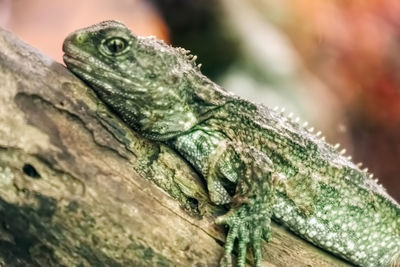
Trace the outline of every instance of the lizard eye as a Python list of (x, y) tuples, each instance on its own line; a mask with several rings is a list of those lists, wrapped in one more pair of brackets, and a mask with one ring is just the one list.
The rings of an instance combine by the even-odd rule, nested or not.
[(114, 37), (107, 39), (103, 40), (101, 47), (103, 49), (101, 49), (106, 55), (115, 56), (121, 55), (129, 50), (129, 42), (126, 40), (120, 37)]

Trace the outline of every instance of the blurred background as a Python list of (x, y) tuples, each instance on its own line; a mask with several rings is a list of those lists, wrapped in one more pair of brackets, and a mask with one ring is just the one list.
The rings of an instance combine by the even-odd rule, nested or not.
[(202, 72), (227, 89), (256, 102), (272, 106), (285, 107), (288, 114), (292, 112), (322, 132), (330, 143), (341, 143), (355, 162), (363, 162), (396, 199), (400, 201), (400, 1), (396, 0), (246, 0), (84, 0), (55, 1), (51, 0), (0, 0), (0, 27), (8, 29), (25, 41), (56, 60), (62, 62), (61, 46), (64, 38), (72, 31), (104, 20), (113, 19), (123, 22), (138, 35), (154, 35), (175, 46), (182, 46), (198, 56), (198, 63), (202, 63)]

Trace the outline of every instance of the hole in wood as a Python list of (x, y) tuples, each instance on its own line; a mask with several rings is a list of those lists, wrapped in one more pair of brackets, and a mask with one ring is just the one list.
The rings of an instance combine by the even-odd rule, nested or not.
[(25, 165), (24, 163), (23, 169), (22, 169), (24, 173), (30, 177), (37, 179), (41, 178), (40, 174), (37, 171), (31, 164), (27, 163)]

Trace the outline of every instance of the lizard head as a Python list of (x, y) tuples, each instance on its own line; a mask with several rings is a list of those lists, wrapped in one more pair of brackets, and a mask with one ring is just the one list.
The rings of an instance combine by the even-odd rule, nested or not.
[(228, 94), (201, 74), (192, 57), (183, 48), (174, 48), (152, 37), (142, 37), (136, 36), (121, 23), (114, 21), (106, 21), (80, 30), (69, 35), (63, 43), (64, 61), (69, 69), (92, 87), (100, 98), (130, 126), (153, 139), (167, 139), (190, 129), (206, 116), (209, 111), (223, 104)]

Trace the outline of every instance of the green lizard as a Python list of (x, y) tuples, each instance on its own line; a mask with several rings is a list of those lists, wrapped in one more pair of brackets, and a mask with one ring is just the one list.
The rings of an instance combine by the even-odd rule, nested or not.
[(357, 265), (366, 266), (387, 266), (400, 264), (400, 207), (372, 177), (366, 170), (361, 170), (347, 158), (309, 129), (279, 112), (244, 100), (224, 90), (201, 74), (194, 57), (182, 48), (174, 48), (154, 38), (136, 36), (120, 22), (108, 21), (74, 32), (64, 40), (64, 61), (70, 70), (90, 85), (104, 102), (132, 128), (151, 140), (163, 142), (174, 149), (194, 167), (205, 179), (211, 201), (218, 205), (229, 205), (228, 213), (218, 218), (216, 222), (229, 226), (222, 265), (232, 265), (231, 254), (236, 241), (238, 245), (238, 266), (245, 266), (247, 246), (252, 246), (256, 265), (260, 266), (262, 259), (260, 245), (262, 239), (269, 240), (271, 218), (285, 225), (301, 237)]

